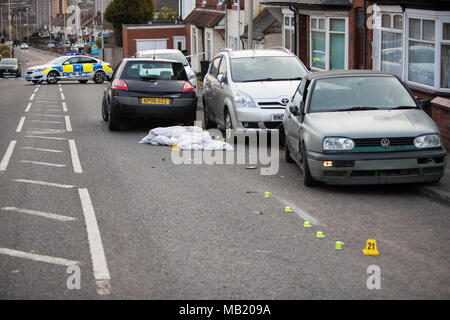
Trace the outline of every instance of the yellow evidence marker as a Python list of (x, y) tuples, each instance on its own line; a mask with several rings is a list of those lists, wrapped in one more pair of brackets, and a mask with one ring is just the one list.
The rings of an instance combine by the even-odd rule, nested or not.
[(367, 248), (363, 249), (363, 254), (367, 256), (379, 256), (379, 253), (377, 249), (376, 240), (374, 239), (368, 239), (366, 243), (366, 247)]
[(270, 192), (265, 192), (264, 195), (265, 198), (269, 198), (270, 196)]
[(178, 149), (178, 144), (176, 143), (174, 143), (172, 149), (172, 151), (180, 151), (179, 147)]
[(286, 213), (291, 212), (292, 212), (292, 210), (289, 206), (285, 206), (285, 211)]

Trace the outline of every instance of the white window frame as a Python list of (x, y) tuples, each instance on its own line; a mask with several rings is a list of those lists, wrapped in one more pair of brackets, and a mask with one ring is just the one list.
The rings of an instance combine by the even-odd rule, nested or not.
[(173, 48), (178, 50), (177, 43), (181, 41), (182, 45), (182, 49), (180, 50), (186, 50), (186, 40), (185, 36), (173, 36)]
[[(348, 16), (336, 16), (332, 15), (328, 16), (315, 15), (311, 15), (308, 22), (310, 27), (309, 36), (309, 53), (311, 70), (315, 71), (319, 71), (330, 70), (330, 33), (337, 33), (341, 34), (344, 33), (344, 37), (345, 41), (344, 45), (345, 49), (344, 58), (344, 70), (348, 70), (348, 34), (349, 36), (348, 27)], [(315, 31), (325, 32), (325, 69), (321, 69), (313, 66), (312, 61), (312, 32)], [(345, 28), (344, 32), (330, 31), (330, 19), (338, 19), (345, 20)], [(325, 29), (312, 29), (311, 24), (312, 19), (325, 19)]]
[[(400, 77), (402, 80), (405, 79), (405, 56), (406, 58), (405, 51), (405, 32), (404, 34), (405, 26), (405, 16), (402, 12), (394, 11), (381, 11), (379, 19), (380, 19), (379, 23), (379, 27), (378, 48), (379, 52), (378, 61), (379, 70), (381, 71), (382, 63), (381, 58), (382, 60), (382, 32), (386, 32), (397, 33), (402, 34), (402, 69)], [(388, 28), (382, 26), (382, 15), (386, 14), (390, 15), (391, 21), (391, 26)], [(401, 29), (394, 29), (394, 16), (402, 16), (403, 25)]]
[[(405, 28), (404, 41), (404, 54), (405, 58), (404, 69), (404, 79), (407, 84), (417, 88), (421, 88), (434, 91), (450, 93), (450, 88), (440, 88), (441, 78), (441, 49), (442, 44), (450, 44), (449, 40), (443, 40), (443, 23), (450, 23), (450, 11), (432, 11), (428, 10), (406, 9), (405, 12), (404, 24)], [(411, 81), (408, 78), (409, 48), (409, 19), (434, 20), (435, 24), (435, 35), (434, 46), (435, 52), (434, 81), (434, 85), (432, 86), (427, 85)], [(428, 42), (423, 40), (419, 41)]]
[(192, 26), (191, 33), (191, 55), (196, 56), (198, 52), (198, 31), (196, 27), (194, 26)]
[[(283, 46), (284, 47), (291, 51), (291, 52), (295, 52), (295, 47), (294, 49), (295, 43), (295, 23), (294, 21), (295, 17), (293, 13), (291, 14), (284, 14), (283, 17), (283, 32), (282, 36)], [(290, 48), (286, 47), (286, 32), (290, 31), (291, 37), (290, 36), (291, 41)], [(286, 18), (290, 19), (289, 20), (289, 25), (285, 25)]]

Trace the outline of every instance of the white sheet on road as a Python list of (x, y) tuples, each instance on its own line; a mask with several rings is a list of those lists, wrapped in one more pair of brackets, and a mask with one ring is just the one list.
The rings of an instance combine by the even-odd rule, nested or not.
[(204, 150), (208, 151), (213, 150), (219, 150), (232, 151), (233, 149), (231, 145), (223, 141), (213, 139), (208, 132), (204, 131), (200, 128), (195, 126), (173, 126), (171, 127), (160, 127), (150, 130), (148, 135), (142, 139), (139, 143), (145, 144), (173, 146), (174, 143), (178, 144), (178, 147), (183, 150)]

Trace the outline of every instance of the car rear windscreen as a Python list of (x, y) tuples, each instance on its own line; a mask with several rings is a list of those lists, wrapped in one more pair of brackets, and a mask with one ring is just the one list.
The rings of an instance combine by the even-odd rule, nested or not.
[(182, 63), (174, 62), (152, 61), (128, 61), (124, 69), (120, 78), (126, 80), (141, 80), (145, 81), (152, 80), (179, 80), (188, 81), (188, 79), (184, 67)]

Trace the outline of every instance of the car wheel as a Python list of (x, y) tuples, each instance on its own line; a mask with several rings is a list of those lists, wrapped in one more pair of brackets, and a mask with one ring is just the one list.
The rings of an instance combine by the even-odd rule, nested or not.
[(56, 71), (53, 71), (49, 72), (49, 73), (47, 77), (47, 83), (51, 84), (55, 84), (59, 81), (58, 77), (59, 79), (59, 75)]
[(105, 80), (105, 73), (100, 71), (95, 74), (93, 79), (95, 83), (100, 84), (102, 84)]
[(211, 128), (215, 127), (215, 123), (209, 118), (209, 111), (208, 107), (206, 103), (206, 101), (203, 97), (202, 101), (203, 100), (204, 119), (204, 121), (205, 129), (207, 130)]
[(104, 121), (108, 121), (108, 114), (106, 110), (107, 106), (106, 100), (107, 99), (103, 98), (102, 103), (102, 117)]
[(291, 156), (288, 144), (287, 145), (287, 140), (285, 139), (284, 143), (285, 159), (288, 163), (293, 163), (294, 161)]
[(232, 119), (228, 109), (225, 109), (224, 114), (225, 132), (226, 141), (230, 143), (233, 136), (233, 142), (234, 140), (234, 136)]
[(303, 171), (304, 181), (304, 185), (310, 187), (316, 186), (318, 184), (317, 180), (314, 179), (311, 174), (308, 163), (306, 148), (303, 145), (302, 149), (302, 153)]
[(84, 84), (88, 82), (88, 80), (77, 80), (81, 83)]
[(108, 127), (110, 131), (116, 131), (120, 130), (120, 119), (117, 114), (115, 114), (112, 107), (110, 106), (109, 105), (108, 123)]

